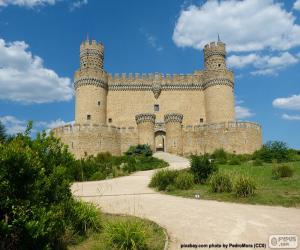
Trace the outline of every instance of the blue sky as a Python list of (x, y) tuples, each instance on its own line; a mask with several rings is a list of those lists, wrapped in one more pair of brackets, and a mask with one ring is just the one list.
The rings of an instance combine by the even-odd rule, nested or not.
[(265, 0), (193, 1), (165, 0), (154, 0), (148, 1), (130, 0), (80, 0), (0, 0), (0, 119), (7, 127), (9, 133), (23, 131), (27, 120), (33, 120), (35, 124), (35, 131), (50, 128), (72, 121), (74, 117), (74, 99), (72, 85), (73, 72), (79, 67), (79, 45), (87, 37), (103, 42), (105, 46), (105, 70), (112, 73), (135, 72), (189, 73), (203, 68), (203, 59), (202, 50), (203, 44), (216, 39), (218, 33), (227, 45), (228, 53), (227, 61), (229, 66), (236, 74), (235, 84), (236, 108), (238, 119), (258, 122), (262, 125), (264, 141), (273, 140), (281, 140), (286, 142), (292, 147), (300, 149), (300, 24), (300, 0), (279, 1)]

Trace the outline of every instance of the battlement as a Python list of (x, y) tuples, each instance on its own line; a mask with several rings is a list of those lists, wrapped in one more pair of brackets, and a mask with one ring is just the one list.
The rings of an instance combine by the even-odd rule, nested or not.
[(224, 49), (225, 51), (226, 44), (220, 41), (216, 42), (211, 42), (207, 44), (204, 46), (204, 50), (208, 50), (219, 49)]
[(88, 49), (92, 49), (102, 51), (104, 50), (104, 46), (100, 41), (98, 44), (96, 40), (89, 41), (91, 40), (86, 40), (82, 42), (80, 46), (80, 51), (83, 51)]

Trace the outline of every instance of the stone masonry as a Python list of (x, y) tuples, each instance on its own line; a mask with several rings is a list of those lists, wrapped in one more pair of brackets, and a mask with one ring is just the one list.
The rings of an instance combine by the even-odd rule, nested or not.
[(104, 69), (104, 46), (94, 41), (83, 41), (80, 47), (80, 69), (75, 72), (74, 85), (76, 98), (75, 107), (75, 124), (53, 129), (55, 135), (61, 139), (78, 158), (102, 152), (110, 152), (115, 155), (119, 155), (125, 152), (131, 145), (144, 144), (149, 144), (153, 151), (164, 151), (180, 155), (197, 154), (213, 151), (223, 147), (226, 151), (240, 154), (245, 153), (251, 153), (260, 148), (262, 143), (261, 125), (249, 122), (239, 122), (235, 120), (234, 103), (234, 73), (227, 69), (225, 44), (220, 41), (207, 44), (204, 48), (204, 70), (198, 70), (191, 74), (163, 74), (159, 73), (149, 74), (107, 74)]

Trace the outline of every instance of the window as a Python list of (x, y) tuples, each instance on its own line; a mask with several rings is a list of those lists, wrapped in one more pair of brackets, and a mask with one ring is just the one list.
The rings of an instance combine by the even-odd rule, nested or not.
[(160, 105), (156, 104), (154, 106), (154, 111), (157, 112), (159, 111), (159, 106)]
[(112, 123), (112, 118), (109, 118), (108, 121), (110, 123)]
[(91, 120), (91, 115), (87, 115), (87, 120)]
[(204, 119), (202, 118), (200, 118), (200, 123), (203, 123), (204, 121)]
[(98, 102), (98, 106), (100, 106), (101, 102), (99, 100)]

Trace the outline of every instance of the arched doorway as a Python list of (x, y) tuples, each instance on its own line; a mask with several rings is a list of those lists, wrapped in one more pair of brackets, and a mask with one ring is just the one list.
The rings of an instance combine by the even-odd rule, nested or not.
[(165, 150), (165, 137), (166, 133), (164, 131), (160, 131), (160, 130), (155, 132), (155, 152), (160, 151), (164, 152)]

